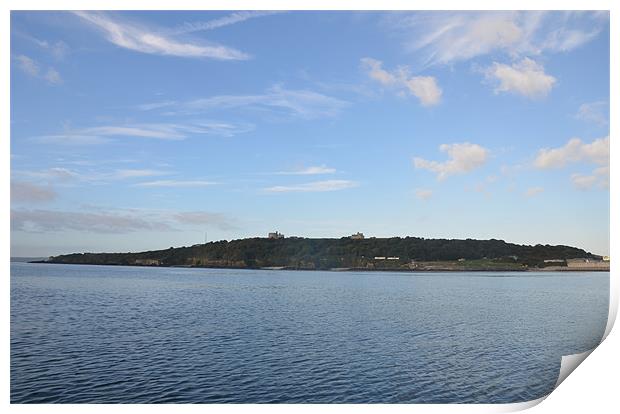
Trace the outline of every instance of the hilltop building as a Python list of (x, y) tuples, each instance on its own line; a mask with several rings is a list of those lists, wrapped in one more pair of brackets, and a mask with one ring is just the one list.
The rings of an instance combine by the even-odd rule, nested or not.
[(350, 236), (350, 239), (357, 240), (363, 240), (364, 238), (364, 234), (360, 232), (358, 232)]
[(285, 236), (277, 231), (273, 232), (268, 233), (268, 238), (271, 239), (283, 239)]

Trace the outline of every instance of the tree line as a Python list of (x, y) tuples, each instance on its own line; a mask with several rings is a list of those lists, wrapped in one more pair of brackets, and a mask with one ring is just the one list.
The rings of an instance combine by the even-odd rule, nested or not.
[(494, 239), (487, 240), (461, 239), (428, 239), (415, 237), (371, 238), (356, 240), (347, 237), (338, 239), (285, 238), (281, 239), (252, 238), (229, 241), (219, 241), (191, 246), (133, 253), (77, 253), (52, 257), (46, 261), (51, 263), (183, 266), (257, 268), (264, 267), (284, 267), (298, 269), (369, 268), (377, 264), (377, 257), (393, 257), (392, 265), (403, 266), (418, 261), (446, 261), (487, 259), (502, 262), (514, 262), (529, 266), (544, 266), (544, 261), (549, 259), (594, 258), (599, 257), (578, 248), (560, 245), (520, 245)]

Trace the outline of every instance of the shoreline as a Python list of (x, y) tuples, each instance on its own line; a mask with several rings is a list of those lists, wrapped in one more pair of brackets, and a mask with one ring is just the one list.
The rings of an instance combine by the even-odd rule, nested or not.
[(283, 266), (261, 267), (254, 268), (237, 266), (205, 266), (183, 265), (155, 265), (127, 264), (109, 263), (105, 264), (93, 263), (69, 263), (42, 261), (21, 262), (21, 263), (40, 264), (80, 265), (101, 266), (118, 266), (148, 268), (177, 268), (200, 269), (225, 269), (248, 270), (283, 271), (296, 271), (311, 272), (315, 271), (332, 272), (336, 273), (341, 272), (388, 272), (411, 273), (443, 273), (488, 272), (512, 272), (516, 273), (537, 272), (610, 272), (610, 268), (565, 268), (556, 266), (544, 268), (534, 268), (512, 269), (508, 268), (484, 269), (457, 269), (453, 268), (417, 269), (387, 268), (374, 269), (362, 268), (342, 268), (320, 269), (302, 269)]

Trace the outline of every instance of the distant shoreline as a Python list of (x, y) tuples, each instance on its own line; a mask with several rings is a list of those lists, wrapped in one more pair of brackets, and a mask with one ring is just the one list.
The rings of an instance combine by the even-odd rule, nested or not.
[(519, 245), (495, 239), (484, 240), (464, 239), (428, 239), (416, 237), (365, 238), (361, 233), (339, 239), (286, 237), (276, 231), (265, 238), (260, 237), (216, 242), (149, 251), (117, 253), (72, 253), (45, 258), (39, 262), (52, 263), (105, 265), (122, 265), (152, 267), (172, 267), (289, 270), (430, 272), (525, 271), (533, 270), (581, 271), (588, 270), (609, 271), (609, 262), (602, 257), (575, 247), (560, 245)]
[(424, 269), (384, 268), (344, 268), (322, 269), (304, 269), (278, 266), (268, 267), (253, 268), (238, 266), (200, 266), (178, 265), (149, 265), (108, 263), (104, 264), (94, 263), (64, 263), (39, 260), (40, 261), (19, 262), (21, 263), (63, 265), (113, 266), (118, 266), (144, 268), (176, 268), (199, 269), (224, 269), (247, 270), (282, 271), (289, 271), (312, 272), (318, 271), (325, 272), (387, 272), (410, 273), (447, 273), (490, 272), (509, 272), (513, 273), (536, 272), (609, 272), (611, 268), (578, 268), (560, 267), (509, 269), (505, 268), (463, 269), (446, 268)]

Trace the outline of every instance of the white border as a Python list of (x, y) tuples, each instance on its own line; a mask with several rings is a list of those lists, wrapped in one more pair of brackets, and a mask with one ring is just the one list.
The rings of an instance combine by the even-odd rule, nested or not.
[[(133, 0), (113, 1), (92, 0), (88, 2), (76, 0), (58, 0), (52, 3), (44, 0), (4, 0), (2, 4), (2, 65), (0, 69), (5, 91), (0, 120), (4, 130), (0, 162), (5, 167), (0, 170), (2, 177), (2, 230), (1, 247), (4, 254), (4, 311), (1, 316), (2, 326), (5, 333), (1, 359), (4, 375), (1, 381), (3, 401), (6, 406), (10, 400), (10, 356), (9, 351), (10, 321), (10, 266), (10, 206), (8, 201), (10, 173), (9, 167), (10, 105), (10, 79), (10, 10), (75, 10), (94, 9), (135, 10), (144, 9), (167, 10), (356, 10), (535, 10), (611, 10), (611, 47), (610, 136), (616, 120), (620, 119), (617, 103), (620, 94), (617, 78), (620, 68), (618, 60), (618, 41), (620, 35), (617, 15), (617, 1), (605, 0), (520, 0), (494, 1), (490, 0), (464, 1), (428, 1), (384, 0), (380, 1), (324, 0), (307, 1), (273, 0), (254, 1), (244, 0), (213, 1), (181, 0), (166, 2), (160, 0), (142, 1)], [(134, 412), (145, 409), (156, 412), (207, 410), (221, 412), (233, 412), (249, 410), (266, 413), (291, 411), (312, 412), (318, 410), (332, 412), (411, 412), (503, 412), (524, 409), (535, 405), (546, 398), (542, 398), (533, 402), (501, 405), (263, 405), (185, 405), (181, 406), (157, 405), (152, 406), (130, 405), (111, 406), (103, 405), (11, 405), (9, 411), (24, 412), (106, 412), (112, 409), (121, 412)], [(605, 340), (582, 367), (549, 396), (548, 400), (534, 409), (540, 412), (582, 412), (596, 407), (595, 412), (618, 405), (614, 383), (617, 379), (620, 359), (616, 350), (620, 348), (616, 332)], [(618, 276), (612, 263), (610, 310), (605, 336), (609, 334), (614, 323), (618, 306)], [(613, 161), (618, 159), (618, 146), (611, 138), (611, 212), (619, 211), (618, 193), (613, 186), (617, 181), (617, 171)], [(611, 256), (618, 259), (617, 216), (612, 213), (610, 219), (610, 232)]]

